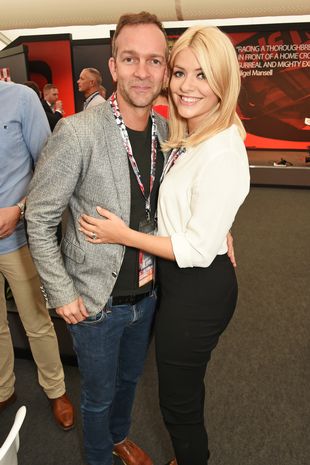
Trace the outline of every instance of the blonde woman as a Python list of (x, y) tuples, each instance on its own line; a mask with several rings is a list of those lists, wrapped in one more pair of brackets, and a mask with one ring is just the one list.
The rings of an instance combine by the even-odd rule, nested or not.
[[(247, 156), (243, 141), (245, 132), (236, 110), (240, 86), (239, 67), (234, 48), (227, 36), (215, 27), (191, 27), (178, 39), (173, 48), (170, 60), (171, 75), (170, 82), (170, 136), (162, 149), (171, 152), (164, 169), (158, 204), (158, 236), (153, 236), (130, 229), (120, 218), (98, 206), (98, 212), (105, 218), (97, 219), (84, 215), (81, 220), (81, 230), (92, 243), (118, 243), (143, 250), (158, 257), (158, 274), (161, 296), (156, 325), (156, 351), (159, 377), (160, 405), (166, 426), (170, 434), (176, 457), (169, 463), (175, 465), (207, 465), (209, 456), (208, 439), (204, 421), (204, 380), (207, 364), (220, 336), (232, 317), (237, 301), (237, 283), (234, 268), (227, 255), (227, 244), (226, 237), (238, 210), (249, 192), (249, 172)], [(94, 232), (97, 239), (91, 239)]]

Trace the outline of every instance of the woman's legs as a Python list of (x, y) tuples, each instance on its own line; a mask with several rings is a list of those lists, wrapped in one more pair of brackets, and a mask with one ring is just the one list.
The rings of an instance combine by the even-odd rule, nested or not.
[(237, 295), (237, 285), (234, 273), (229, 264), (224, 257), (220, 257), (209, 269), (180, 269), (174, 264), (160, 262), (160, 285), (163, 281), (162, 297), (156, 327), (156, 350), (159, 378), (160, 404), (164, 420), (171, 437), (177, 460), (178, 465), (207, 465), (209, 456), (208, 440), (204, 419), (204, 397), (205, 393), (204, 380), (207, 364), (221, 334), (227, 325), (234, 311)]

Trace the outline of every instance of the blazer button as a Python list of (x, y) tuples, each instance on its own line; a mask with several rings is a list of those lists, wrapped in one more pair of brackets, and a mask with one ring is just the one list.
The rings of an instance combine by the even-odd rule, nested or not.
[(113, 270), (112, 275), (115, 279), (117, 277), (117, 273), (114, 271)]

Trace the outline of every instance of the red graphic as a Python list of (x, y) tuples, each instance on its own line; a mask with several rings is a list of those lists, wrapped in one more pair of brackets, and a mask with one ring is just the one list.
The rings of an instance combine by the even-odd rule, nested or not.
[[(280, 26), (285, 30), (267, 30), (268, 26), (263, 27), (253, 26), (253, 30), (240, 31), (240, 27), (233, 27), (237, 32), (231, 32), (232, 26), (227, 33), (224, 28), (220, 28), (229, 35), (236, 49), (240, 66), (242, 84), (238, 108), (238, 112), (247, 132), (246, 145), (248, 149), (307, 150), (310, 144), (310, 34), (308, 26), (303, 25), (299, 30), (297, 25)], [(178, 29), (177, 33), (167, 33), (171, 43), (182, 33)]]

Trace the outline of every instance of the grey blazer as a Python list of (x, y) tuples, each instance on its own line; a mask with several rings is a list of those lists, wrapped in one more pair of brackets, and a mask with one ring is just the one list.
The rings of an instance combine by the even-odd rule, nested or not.
[[(81, 295), (89, 313), (94, 314), (101, 310), (108, 300), (121, 267), (125, 246), (114, 244), (91, 244), (86, 241), (83, 234), (78, 231), (78, 218), (84, 213), (97, 217), (96, 206), (101, 206), (117, 214), (128, 224), (130, 216), (130, 177), (127, 155), (109, 103), (105, 102), (101, 105), (61, 120), (42, 152), (29, 188), (26, 217), (31, 252), (42, 282), (42, 290), (49, 308), (54, 308), (69, 303)], [(67, 229), (59, 250), (55, 234), (63, 213), (68, 205)], [(159, 140), (164, 140), (167, 136), (167, 128), (164, 119), (156, 115)]]

